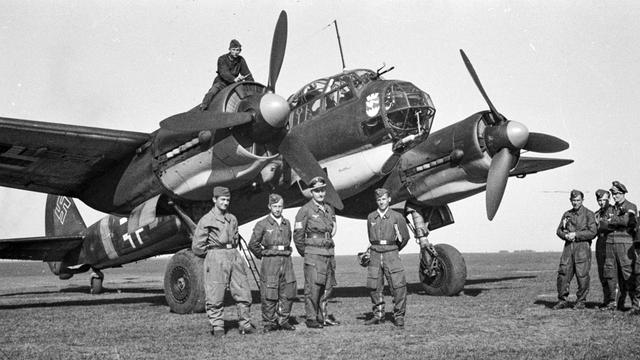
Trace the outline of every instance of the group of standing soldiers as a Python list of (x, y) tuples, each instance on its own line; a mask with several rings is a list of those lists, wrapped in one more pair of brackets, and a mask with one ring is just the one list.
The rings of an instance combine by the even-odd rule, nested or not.
[[(194, 233), (192, 248), (195, 254), (204, 257), (205, 307), (213, 336), (220, 337), (225, 334), (223, 315), (225, 291), (228, 287), (238, 309), (239, 333), (244, 335), (254, 333), (255, 329), (250, 320), (251, 293), (248, 278), (249, 269), (237, 250), (239, 239), (237, 218), (227, 211), (230, 201), (230, 190), (224, 187), (215, 187), (213, 193), (214, 208), (201, 218)], [(326, 180), (321, 177), (315, 177), (308, 183), (313, 198), (298, 210), (295, 220), (293, 239), (297, 251), (303, 258), (304, 285), (305, 327), (316, 329), (341, 324), (338, 320), (328, 312), (328, 302), (337, 283), (335, 275), (336, 267), (333, 238), (336, 232), (336, 221), (334, 209), (324, 201), (326, 194)], [(290, 321), (292, 303), (297, 297), (296, 278), (291, 259), (292, 224), (282, 216), (284, 201), (281, 195), (271, 193), (268, 200), (269, 215), (256, 223), (248, 248), (261, 261), (260, 282), (263, 328), (264, 333), (280, 330), (291, 331), (296, 329)], [(391, 198), (387, 189), (378, 189), (375, 193), (378, 209), (368, 216), (368, 232), (371, 246), (367, 280), (373, 306), (373, 317), (365, 321), (364, 325), (375, 325), (384, 321), (384, 301), (383, 296), (384, 278), (387, 279), (394, 301), (393, 324), (403, 328), (406, 305), (406, 280), (403, 267), (398, 253), (407, 243), (409, 236), (406, 220), (402, 215), (389, 208)]]
[[(627, 187), (618, 181), (613, 181), (610, 191), (600, 189), (596, 191), (596, 199), (600, 209), (594, 213), (583, 205), (584, 194), (577, 190), (571, 191), (570, 200), (573, 208), (564, 213), (557, 229), (557, 235), (565, 242), (557, 277), (558, 302), (553, 308), (557, 310), (569, 307), (568, 297), (570, 280), (576, 275), (578, 287), (574, 309), (584, 309), (589, 290), (591, 258), (591, 241), (596, 238), (596, 257), (599, 278), (603, 289), (603, 301), (600, 308), (604, 310), (623, 310), (627, 295), (631, 298), (632, 314), (640, 314), (640, 247), (638, 235), (637, 206), (625, 199)], [(609, 202), (613, 196), (613, 205)]]

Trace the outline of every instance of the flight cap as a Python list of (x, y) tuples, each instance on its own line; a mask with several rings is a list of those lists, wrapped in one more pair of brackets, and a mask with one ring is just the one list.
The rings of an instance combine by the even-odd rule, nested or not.
[(598, 189), (595, 194), (596, 194), (597, 201), (598, 200), (604, 197), (606, 195), (608, 199), (609, 197), (609, 192), (606, 190), (602, 189)]
[(222, 196), (230, 197), (230, 192), (229, 188), (221, 186), (215, 186), (213, 190), (213, 197), (217, 197)]
[(241, 45), (239, 41), (235, 39), (232, 39), (230, 42), (229, 49), (236, 48), (241, 48)]

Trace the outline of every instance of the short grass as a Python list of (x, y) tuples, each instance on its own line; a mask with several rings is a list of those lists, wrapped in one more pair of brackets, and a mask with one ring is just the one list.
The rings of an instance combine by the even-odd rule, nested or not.
[[(235, 329), (236, 311), (230, 303), (225, 315), (230, 330), (222, 340), (216, 341), (208, 333), (209, 328), (204, 314), (178, 315), (168, 312), (162, 289), (162, 277), (167, 259), (154, 259), (105, 272), (107, 293), (95, 296), (89, 295), (87, 275), (80, 275), (64, 283), (47, 273), (46, 265), (38, 263), (4, 262), (0, 267), (0, 359), (307, 359), (424, 359), (428, 358), (607, 359), (636, 358), (640, 356), (640, 344), (637, 339), (640, 319), (625, 312), (601, 312), (596, 307), (601, 300), (601, 290), (594, 263), (588, 309), (579, 311), (570, 310), (554, 311), (549, 308), (555, 303), (555, 280), (559, 253), (512, 253), (508, 254), (465, 254), (469, 276), (462, 295), (455, 297), (431, 297), (423, 295), (417, 276), (417, 254), (406, 254), (403, 258), (410, 285), (405, 329), (399, 330), (390, 323), (367, 327), (361, 323), (370, 313), (368, 290), (364, 288), (366, 272), (355, 263), (355, 256), (338, 257), (338, 287), (329, 310), (343, 322), (341, 326), (316, 331), (299, 324), (297, 331), (240, 336)], [(293, 314), (301, 324), (304, 320), (303, 302), (294, 303)], [(256, 324), (260, 328), (260, 309), (255, 292), (252, 313)], [(302, 289), (301, 262), (297, 257), (294, 262), (299, 281), (298, 288)], [(387, 312), (392, 310), (391, 298), (387, 297)]]

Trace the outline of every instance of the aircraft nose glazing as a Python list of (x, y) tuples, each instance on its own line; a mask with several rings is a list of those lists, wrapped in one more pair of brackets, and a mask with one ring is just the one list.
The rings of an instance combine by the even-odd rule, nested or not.
[(286, 124), (290, 109), (288, 102), (281, 96), (271, 93), (265, 93), (260, 101), (260, 112), (265, 121), (274, 128), (283, 128)]
[(509, 121), (507, 124), (506, 134), (508, 139), (512, 146), (518, 149), (522, 149), (526, 144), (528, 140), (529, 135), (529, 131), (527, 127), (521, 123), (514, 121)]

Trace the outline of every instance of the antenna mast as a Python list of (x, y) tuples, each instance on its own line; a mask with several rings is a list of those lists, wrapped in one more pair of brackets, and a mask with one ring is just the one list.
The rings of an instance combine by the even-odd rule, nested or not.
[(337, 20), (334, 20), (333, 23), (335, 27), (338, 43), (340, 51), (341, 58), (342, 64), (342, 68), (344, 71), (346, 67), (345, 64), (344, 57), (342, 48), (341, 41), (338, 29)]

